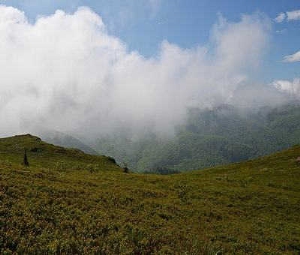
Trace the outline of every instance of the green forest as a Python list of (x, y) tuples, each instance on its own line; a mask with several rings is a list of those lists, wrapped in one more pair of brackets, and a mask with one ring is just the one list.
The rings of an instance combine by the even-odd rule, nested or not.
[(172, 173), (174, 172), (192, 170), (251, 159), (278, 151), (300, 143), (300, 106), (296, 105), (286, 105), (278, 108), (261, 108), (255, 111), (249, 112), (244, 112), (231, 106), (224, 106), (209, 110), (190, 109), (188, 116), (187, 123), (176, 128), (175, 135), (169, 138), (156, 136), (154, 133), (149, 133), (136, 140), (131, 139), (131, 134), (127, 132), (122, 132), (99, 139), (94, 147), (99, 153), (109, 155), (115, 158), (119, 163), (126, 162), (134, 171), (145, 172)]

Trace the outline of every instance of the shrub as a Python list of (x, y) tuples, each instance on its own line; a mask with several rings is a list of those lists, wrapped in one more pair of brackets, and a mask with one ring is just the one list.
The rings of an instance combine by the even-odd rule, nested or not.
[(27, 151), (25, 148), (24, 153), (23, 164), (28, 167), (29, 165), (28, 159), (27, 156)]

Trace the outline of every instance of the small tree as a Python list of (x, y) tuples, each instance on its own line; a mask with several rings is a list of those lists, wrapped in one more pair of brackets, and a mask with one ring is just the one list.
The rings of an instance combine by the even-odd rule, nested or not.
[(28, 150), (24, 149), (24, 153), (23, 164), (28, 167), (29, 165), (28, 159), (27, 156), (27, 151)]
[(124, 169), (124, 173), (129, 173), (129, 168), (128, 168), (126, 163), (122, 163), (124, 164), (123, 171)]

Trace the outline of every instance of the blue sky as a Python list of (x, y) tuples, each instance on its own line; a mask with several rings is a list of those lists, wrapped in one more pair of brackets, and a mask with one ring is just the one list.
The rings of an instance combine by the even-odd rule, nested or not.
[[(300, 9), (300, 0), (250, 0), (187, 0), (109, 0), (111, 1), (103, 0), (71, 0), (60, 1), (54, 0), (17, 0), (5, 1), (1, 0), (0, 3), (13, 6), (25, 12), (26, 15), (33, 23), (38, 15), (48, 15), (54, 13), (57, 8), (72, 13), (80, 6), (87, 6), (97, 13), (101, 16), (110, 34), (114, 35), (124, 41), (130, 50), (135, 50), (146, 57), (156, 56), (161, 43), (164, 39), (183, 48), (191, 48), (200, 45), (205, 45), (208, 43), (211, 29), (217, 20), (218, 12), (230, 22), (238, 22), (242, 14), (252, 14), (256, 12), (261, 12), (273, 20), (280, 13)], [(299, 62), (289, 63), (283, 63), (282, 60), (284, 56), (292, 54), (300, 50), (300, 20), (277, 23), (273, 21), (272, 26), (271, 39), (267, 55), (264, 60), (263, 68), (266, 73), (259, 78), (266, 82), (276, 79), (291, 79), (299, 76), (299, 70), (300, 66)]]

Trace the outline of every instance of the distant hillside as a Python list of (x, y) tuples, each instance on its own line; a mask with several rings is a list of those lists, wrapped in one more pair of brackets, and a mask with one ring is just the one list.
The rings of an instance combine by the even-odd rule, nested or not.
[(85, 144), (77, 138), (74, 137), (70, 135), (65, 134), (61, 132), (48, 130), (43, 129), (37, 131), (37, 134), (45, 141), (52, 144), (69, 148), (76, 148), (81, 150), (86, 153), (95, 155), (99, 154), (93, 149)]
[(300, 143), (300, 105), (288, 105), (278, 108), (262, 108), (258, 110), (246, 113), (231, 106), (225, 105), (220, 107), (205, 110), (193, 109), (190, 110), (186, 124), (177, 128), (175, 136), (167, 138), (162, 138), (150, 133), (138, 140), (132, 140), (130, 135), (125, 132), (105, 137), (99, 139), (94, 147), (101, 153), (112, 156), (119, 162), (127, 162), (129, 166), (137, 171), (144, 171), (161, 172), (161, 170), (176, 171), (183, 171), (208, 167), (251, 159), (278, 151)]
[[(33, 136), (25, 135), (0, 140), (0, 254), (192, 254), (300, 254), (300, 159), (300, 146), (269, 156), (255, 160), (204, 170), (166, 176), (125, 173), (107, 157), (87, 155), (79, 151), (50, 145)], [(28, 150), (29, 167), (22, 166), (24, 147)]]

